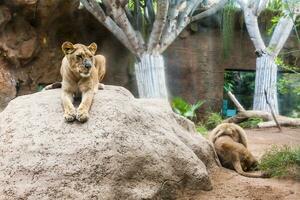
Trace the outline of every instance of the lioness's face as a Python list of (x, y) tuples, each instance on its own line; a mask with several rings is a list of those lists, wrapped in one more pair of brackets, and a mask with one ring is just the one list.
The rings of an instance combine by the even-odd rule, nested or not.
[(97, 49), (97, 44), (93, 43), (88, 46), (83, 45), (81, 44), (77, 44), (73, 45), (72, 43), (68, 42), (64, 42), (62, 46), (62, 49), (68, 60), (72, 71), (78, 74), (82, 77), (85, 78), (90, 76), (91, 72), (91, 70), (94, 66), (94, 60), (93, 56), (94, 56)]

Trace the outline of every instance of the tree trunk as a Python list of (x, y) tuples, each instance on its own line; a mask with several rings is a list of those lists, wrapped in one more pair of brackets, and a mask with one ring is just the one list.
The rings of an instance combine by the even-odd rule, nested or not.
[(267, 97), (269, 101), (271, 106), (276, 114), (280, 113), (279, 112), (278, 108), (277, 93), (277, 64), (276, 66), (274, 57), (267, 55), (269, 54), (265, 54), (261, 57), (257, 58), (256, 63), (256, 69), (255, 88), (254, 101), (253, 106), (253, 110), (257, 110), (270, 112), (270, 110), (266, 102), (266, 101), (264, 94), (265, 89), (267, 92)]
[(167, 99), (168, 98), (168, 94), (166, 85), (165, 72), (165, 68), (164, 61), (162, 55), (158, 54), (149, 54), (147, 53), (142, 55), (140, 61), (135, 62), (135, 71), (138, 88), (140, 98), (163, 98)]

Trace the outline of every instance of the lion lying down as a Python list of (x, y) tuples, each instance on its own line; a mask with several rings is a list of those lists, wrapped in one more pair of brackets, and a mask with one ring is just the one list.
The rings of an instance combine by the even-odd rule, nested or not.
[[(62, 61), (61, 68), (62, 82), (54, 83), (45, 87), (44, 90), (52, 89), (57, 88), (62, 88), (62, 92), (61, 97), (64, 110), (64, 117), (65, 121), (70, 122), (74, 121), (76, 119), (81, 122), (84, 122), (88, 120), (89, 114), (88, 115), (93, 99), (94, 95), (98, 89), (103, 89), (103, 84), (100, 83), (104, 76), (106, 70), (105, 61), (105, 57), (101, 55), (95, 55), (97, 48), (97, 44), (93, 43), (88, 46), (81, 44), (73, 44), (70, 42), (64, 42), (62, 45), (62, 51), (64, 52), (65, 56)], [(77, 94), (81, 94), (82, 98), (81, 102), (78, 108), (76, 109), (73, 104), (73, 99)]]
[(267, 177), (267, 175), (263, 173), (259, 172), (248, 172), (248, 171), (256, 169), (258, 162), (248, 149), (247, 146), (247, 137), (245, 131), (239, 126), (235, 124), (231, 123), (222, 123), (215, 128), (209, 135), (209, 139), (213, 144), (222, 165), (223, 166), (230, 169), (234, 169), (238, 174), (248, 177), (252, 177), (256, 178), (263, 177)]

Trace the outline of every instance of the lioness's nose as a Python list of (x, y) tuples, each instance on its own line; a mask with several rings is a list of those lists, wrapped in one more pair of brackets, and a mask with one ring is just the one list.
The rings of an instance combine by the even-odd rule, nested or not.
[(87, 60), (85, 60), (83, 61), (84, 67), (88, 69), (92, 67), (92, 65), (91, 61)]

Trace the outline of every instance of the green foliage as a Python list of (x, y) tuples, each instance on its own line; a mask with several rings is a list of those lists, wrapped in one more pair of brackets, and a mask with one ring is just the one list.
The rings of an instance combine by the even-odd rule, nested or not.
[(210, 130), (214, 128), (218, 125), (221, 124), (223, 119), (222, 120), (222, 116), (218, 113), (210, 113), (205, 123), (206, 128)]
[(202, 106), (205, 101), (200, 100), (198, 101), (194, 104), (190, 104), (186, 101), (183, 99), (179, 97), (177, 97), (172, 100), (172, 107), (174, 111), (174, 112), (192, 120), (195, 118), (196, 118), (196, 111)]
[(267, 9), (268, 9), (272, 11), (276, 11), (281, 10), (283, 5), (282, 0), (269, 0), (267, 5)]
[(233, 0), (229, 0), (226, 4), (223, 9), (222, 16), (222, 28), (223, 46), (223, 54), (224, 58), (228, 58), (232, 49), (233, 40), (234, 36), (235, 20), (235, 19), (237, 8), (235, 5)]
[(278, 57), (277, 56), (276, 61), (275, 61), (279, 68), (280, 68), (284, 71), (288, 71), (290, 73), (283, 73), (279, 74), (277, 85), (279, 95), (279, 99), (283, 99), (282, 102), (286, 105), (281, 107), (281, 112), (286, 115), (292, 117), (300, 117), (300, 108), (299, 104), (300, 98), (300, 78), (299, 67), (285, 64), (282, 58)]
[[(270, 35), (272, 34), (280, 19), (282, 17), (285, 15), (290, 15), (292, 18), (293, 8), (294, 8), (298, 7), (300, 2), (299, 0), (289, 1), (289, 3), (288, 4), (283, 2), (282, 0), (269, 0), (268, 4), (267, 5), (267, 10), (271, 11), (274, 15), (271, 20), (271, 22), (268, 29), (267, 30), (267, 34)], [(297, 29), (298, 26), (300, 26), (300, 20), (298, 17), (294, 22), (295, 29), (294, 30), (296, 34), (298, 41), (300, 41), (299, 35)], [(287, 10), (289, 12), (288, 14), (283, 10)]]
[(232, 73), (228, 71), (225, 71), (224, 76), (224, 91), (226, 92), (230, 92), (228, 91), (232, 92), (234, 89), (234, 81)]
[(196, 126), (196, 128), (197, 132), (204, 136), (205, 137), (208, 135), (208, 131), (205, 125), (201, 123), (198, 123)]
[(290, 90), (289, 91), (289, 87), (292, 82), (292, 80), (287, 79), (283, 77), (284, 78), (281, 78), (279, 79), (277, 84), (278, 90), (279, 93), (282, 94), (288, 94)]
[[(226, 94), (228, 90), (235, 94), (235, 95), (243, 106), (247, 109), (251, 109), (252, 104), (253, 100), (253, 96), (255, 84), (255, 74), (254, 72), (234, 71), (225, 71), (224, 82), (224, 94)], [(229, 106), (227, 107), (234, 107), (234, 106), (230, 100), (229, 101)]]
[(280, 68), (283, 70), (288, 71), (299, 74), (300, 73), (296, 71), (300, 70), (300, 68), (296, 66), (289, 65), (284, 63), (283, 59), (279, 57), (276, 57), (275, 62), (278, 66)]
[(267, 33), (269, 36), (272, 35), (273, 32), (279, 21), (282, 16), (282, 14), (278, 14), (278, 15), (273, 16), (271, 20), (271, 26), (270, 27), (267, 31)]
[(231, 71), (225, 71), (224, 76), (224, 87), (223, 87), (225, 92), (227, 93), (228, 92), (232, 92), (234, 89), (234, 77)]
[(252, 117), (243, 122), (239, 124), (242, 128), (256, 128), (259, 123), (264, 121), (262, 120), (264, 119), (256, 117)]
[(155, 0), (129, 0), (127, 6), (127, 16), (131, 24), (133, 25), (134, 29), (140, 31), (142, 35), (144, 38), (148, 38), (151, 32), (152, 27), (155, 19), (155, 13), (157, 9), (157, 1)]
[(288, 115), (289, 117), (296, 118), (300, 118), (300, 105), (297, 105), (299, 106), (295, 106), (297, 107), (291, 111)]
[(272, 146), (262, 157), (259, 167), (262, 171), (264, 171), (268, 173), (273, 177), (292, 177), (298, 179), (300, 179), (300, 147), (292, 148), (288, 146), (279, 147), (277, 146)]
[(224, 86), (223, 87), (225, 92), (232, 92), (234, 87), (234, 85), (232, 83), (228, 82), (224, 82)]

